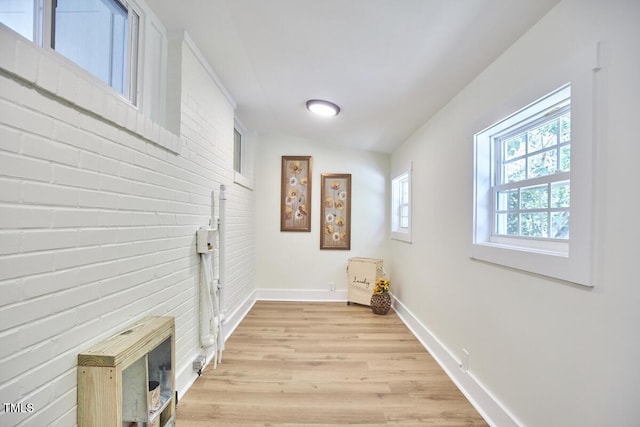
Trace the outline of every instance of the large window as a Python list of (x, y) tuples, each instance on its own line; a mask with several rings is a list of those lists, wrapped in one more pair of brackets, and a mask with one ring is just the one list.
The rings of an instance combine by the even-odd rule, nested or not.
[(139, 16), (128, 3), (117, 0), (58, 0), (54, 1), (36, 0), (0, 0), (0, 21), (26, 38), (41, 46), (49, 46), (84, 69), (112, 87), (133, 103), (137, 104), (137, 79)]
[(593, 136), (592, 94), (593, 87), (588, 74), (583, 73), (570, 84), (562, 86), (475, 135), (473, 238), (470, 257), (477, 259), (581, 284), (592, 286), (593, 275), (590, 264), (593, 240), (592, 227), (593, 196), (592, 192)]
[(411, 242), (411, 167), (406, 171), (401, 173), (392, 179), (391, 185), (392, 187), (392, 210), (391, 237), (397, 240)]
[(493, 217), (494, 223), (494, 235), (536, 239), (565, 240), (569, 238), (570, 224), (570, 193), (571, 125), (569, 87), (562, 91), (562, 99), (555, 105), (541, 109), (534, 104), (525, 112), (533, 118), (505, 129), (493, 137), (495, 146), (494, 150), (497, 161), (494, 180), (493, 193), (495, 212)]
[(477, 159), (484, 163), (476, 165), (485, 176), (482, 182), (476, 182), (476, 188), (486, 193), (490, 208), (481, 216), (476, 224), (476, 229), (487, 229), (487, 243), (500, 244), (527, 250), (546, 250), (561, 254), (567, 254), (570, 233), (571, 189), (571, 96), (569, 84), (541, 99), (476, 135)]

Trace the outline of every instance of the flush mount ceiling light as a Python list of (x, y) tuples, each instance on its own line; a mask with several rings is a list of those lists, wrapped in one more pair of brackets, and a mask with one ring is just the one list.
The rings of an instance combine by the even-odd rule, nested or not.
[(325, 100), (313, 99), (307, 101), (306, 104), (307, 109), (315, 114), (325, 117), (331, 117), (336, 116), (340, 112), (340, 108), (335, 104)]

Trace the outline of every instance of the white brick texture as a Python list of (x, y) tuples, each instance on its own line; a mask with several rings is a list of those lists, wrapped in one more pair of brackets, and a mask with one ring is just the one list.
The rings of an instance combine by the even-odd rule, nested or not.
[[(251, 190), (233, 184), (233, 141), (234, 107), (186, 43), (176, 57), (170, 58), (182, 68), (180, 137), (171, 134), (141, 115), (136, 109), (54, 60), (29, 43), (9, 37), (4, 30), (0, 32), (0, 248), (0, 402), (28, 402), (34, 405), (33, 413), (0, 414), (0, 425), (40, 426), (45, 425), (74, 425), (76, 414), (76, 354), (146, 315), (176, 315), (177, 335), (176, 370), (191, 373), (191, 361), (200, 352), (197, 309), (199, 259), (195, 249), (195, 230), (209, 221), (211, 190), (215, 191), (217, 213), (219, 186), (224, 183), (228, 189), (228, 279), (224, 311), (231, 313), (252, 294), (254, 263), (254, 196)], [(185, 389), (187, 381), (181, 379), (176, 388)]]

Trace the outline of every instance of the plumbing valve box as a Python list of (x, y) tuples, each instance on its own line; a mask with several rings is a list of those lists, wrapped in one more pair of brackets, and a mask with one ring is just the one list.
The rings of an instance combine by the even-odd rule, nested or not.
[(214, 228), (204, 226), (197, 229), (197, 253), (209, 253), (215, 249), (215, 242), (217, 230)]

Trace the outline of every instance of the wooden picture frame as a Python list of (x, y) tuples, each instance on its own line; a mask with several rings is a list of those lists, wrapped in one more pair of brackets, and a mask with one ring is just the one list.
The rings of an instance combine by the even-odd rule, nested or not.
[(321, 205), (320, 249), (343, 250), (350, 250), (351, 234), (351, 174), (321, 174)]
[(312, 156), (282, 156), (281, 175), (281, 198), (280, 231), (285, 232), (311, 232), (311, 227), (312, 177)]

